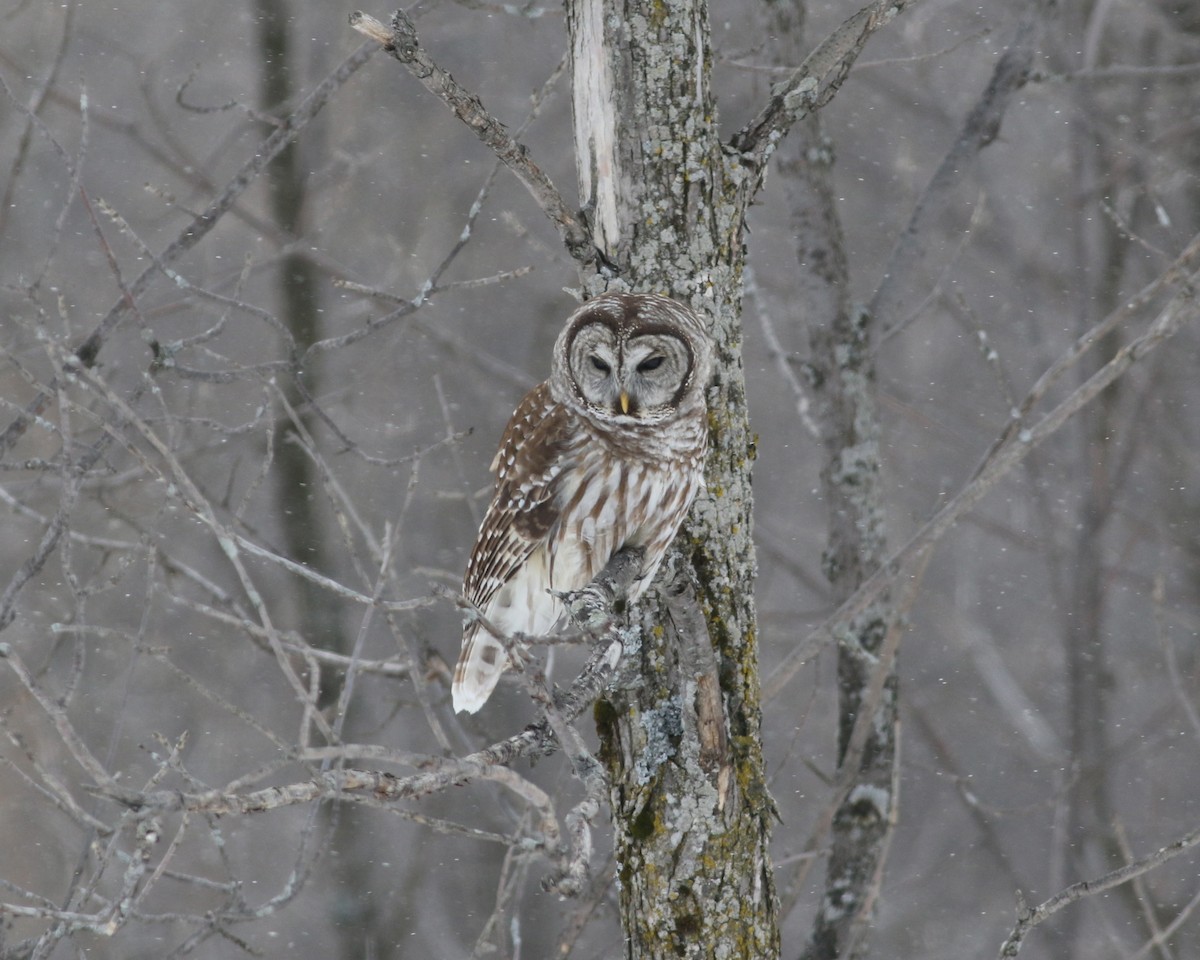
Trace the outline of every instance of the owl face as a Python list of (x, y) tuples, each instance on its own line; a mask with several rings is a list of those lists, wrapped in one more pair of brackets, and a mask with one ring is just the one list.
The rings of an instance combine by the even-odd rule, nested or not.
[(580, 308), (567, 324), (556, 345), (552, 388), (563, 400), (581, 406), (587, 414), (600, 420), (628, 424), (661, 422), (702, 402), (710, 365), (710, 343), (694, 314), (667, 298), (616, 294), (596, 298)]

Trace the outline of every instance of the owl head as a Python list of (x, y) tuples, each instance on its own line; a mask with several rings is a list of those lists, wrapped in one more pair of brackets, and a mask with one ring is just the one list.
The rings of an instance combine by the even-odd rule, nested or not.
[(704, 407), (704, 393), (711, 371), (712, 343), (700, 318), (681, 303), (661, 296), (645, 294), (606, 294), (586, 302), (571, 315), (556, 342), (549, 386), (555, 398), (600, 421), (628, 425), (659, 423)]

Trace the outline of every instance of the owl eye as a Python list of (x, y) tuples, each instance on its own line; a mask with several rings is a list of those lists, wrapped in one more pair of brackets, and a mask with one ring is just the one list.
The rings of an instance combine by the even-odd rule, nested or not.
[(640, 373), (646, 373), (658, 369), (663, 363), (665, 358), (661, 355), (648, 358), (637, 365), (637, 371)]
[(593, 368), (599, 372), (606, 375), (611, 373), (611, 366), (596, 355), (590, 355), (589, 360)]

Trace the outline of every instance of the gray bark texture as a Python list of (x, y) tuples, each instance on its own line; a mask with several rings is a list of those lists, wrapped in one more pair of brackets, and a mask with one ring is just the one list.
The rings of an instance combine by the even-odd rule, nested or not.
[(603, 755), (610, 776), (621, 908), (628, 957), (773, 957), (778, 955), (777, 904), (767, 849), (773, 807), (765, 786), (761, 744), (750, 475), (755, 449), (748, 423), (741, 350), (740, 317), (744, 214), (753, 179), (718, 139), (708, 78), (711, 58), (706, 3), (636, 4), (582, 0), (568, 4), (581, 186), (600, 256), (583, 280), (588, 293), (619, 287), (666, 293), (689, 303), (708, 318), (717, 346), (717, 374), (709, 393), (710, 445), (707, 486), (678, 540), (677, 574), (649, 608), (641, 652), (641, 685), (596, 708)]

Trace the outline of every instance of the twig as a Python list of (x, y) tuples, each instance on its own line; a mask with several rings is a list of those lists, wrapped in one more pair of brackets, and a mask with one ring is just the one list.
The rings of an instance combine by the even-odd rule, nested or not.
[[(519, 890), (523, 886), (528, 871), (529, 857), (527, 851), (522, 850), (519, 844), (509, 844), (500, 868), (493, 910), (481, 928), (471, 954), (472, 960), (499, 952), (502, 956), (506, 954), (503, 938), (503, 926), (506, 919), (510, 925), (517, 922), (516, 906)], [(522, 822), (522, 829), (530, 816), (528, 812)], [(520, 955), (516, 947), (514, 938), (513, 955)]]
[(420, 46), (415, 27), (410, 17), (402, 10), (397, 10), (393, 16), (390, 30), (375, 18), (361, 11), (354, 11), (349, 18), (350, 27), (379, 43), (412, 73), (423, 86), (445, 103), (514, 174), (527, 189), (544, 212), (555, 224), (570, 256), (585, 264), (594, 260), (595, 252), (588, 231), (577, 215), (571, 211), (560, 193), (546, 174), (529, 158), (526, 148), (507, 133), (503, 125), (485, 110), (479, 98), (465, 90), (449, 73), (436, 64)]
[(39, 686), (21, 658), (10, 644), (4, 643), (0, 645), (0, 659), (7, 663), (22, 685), (52, 721), (62, 742), (82, 769), (102, 788), (113, 789), (118, 785), (95, 756), (75, 729), (62, 706)]
[[(350, 662), (345, 672), (336, 707), (333, 732), (337, 742), (341, 742), (342, 732), (352, 699), (358, 675), (361, 668), (362, 657), (375, 612), (375, 603), (364, 610), (350, 655)], [(382, 555), (379, 559), (379, 571), (371, 594), (379, 599), (387, 586), (394, 551), (399, 537), (400, 525), (396, 524), (385, 530)], [(401, 512), (401, 516), (410, 504), (415, 483), (419, 461), (414, 461), (412, 468), (412, 479)]]
[[(1132, 895), (1129, 899), (1131, 908), (1142, 914), (1150, 935), (1147, 947), (1156, 946), (1160, 955), (1160, 960), (1174, 960), (1174, 954), (1166, 944), (1163, 929), (1158, 920), (1154, 901), (1140, 876), (1131, 879)], [(1133, 859), (1133, 853), (1123, 824), (1119, 819), (1114, 825), (1113, 834), (1122, 857), (1127, 863)]]
[[(69, 42), (72, 36), (75, 16), (79, 5), (75, 3), (67, 3), (65, 9), (62, 31), (56, 53), (44, 78), (30, 97), (26, 110), (26, 118), (19, 143), (10, 163), (9, 177), (0, 204), (0, 229), (4, 225), (7, 215), (12, 208), (12, 201), (18, 180), (27, 160), (36, 118), (55, 84), (66, 57)], [(75, 192), (73, 188), (69, 193), (73, 196)]]
[(765, 302), (751, 267), (746, 267), (744, 271), (745, 289), (748, 298), (752, 298), (756, 308), (755, 312), (761, 324), (768, 352), (774, 361), (782, 377), (795, 398), (796, 411), (801, 423), (811, 436), (820, 438), (820, 430), (810, 413), (811, 399), (792, 367), (789, 355), (784, 349), (777, 334), (769, 305)]
[(1149, 65), (1115, 64), (1106, 67), (1085, 69), (1063, 73), (1052, 74), (1041, 71), (1030, 72), (1029, 83), (1055, 83), (1079, 81), (1132, 80), (1161, 79), (1172, 80), (1191, 80), (1200, 75), (1200, 63)]
[(1082, 899), (1108, 890), (1137, 878), (1166, 863), (1183, 853), (1200, 844), (1200, 827), (1146, 856), (1093, 880), (1081, 881), (1071, 885), (1033, 909), (1027, 907), (1022, 896), (1018, 890), (1017, 922), (1001, 947), (998, 956), (1002, 960), (1018, 956), (1024, 940), (1031, 930), (1067, 906)]
[(1196, 895), (1182, 908), (1171, 922), (1164, 927), (1135, 953), (1127, 960), (1143, 960), (1151, 950), (1168, 940), (1178, 929), (1200, 906), (1200, 891), (1197, 891)]
[(64, 783), (41, 763), (22, 737), (10, 729), (5, 716), (0, 713), (0, 727), (11, 742), (24, 754), (40, 781), (36, 780), (6, 757), (0, 757), (0, 764), (11, 768), (13, 777), (18, 777), (32, 789), (55, 805), (61, 811), (76, 821), (81, 828), (93, 830), (99, 835), (106, 837), (112, 833), (112, 828), (79, 806)]

